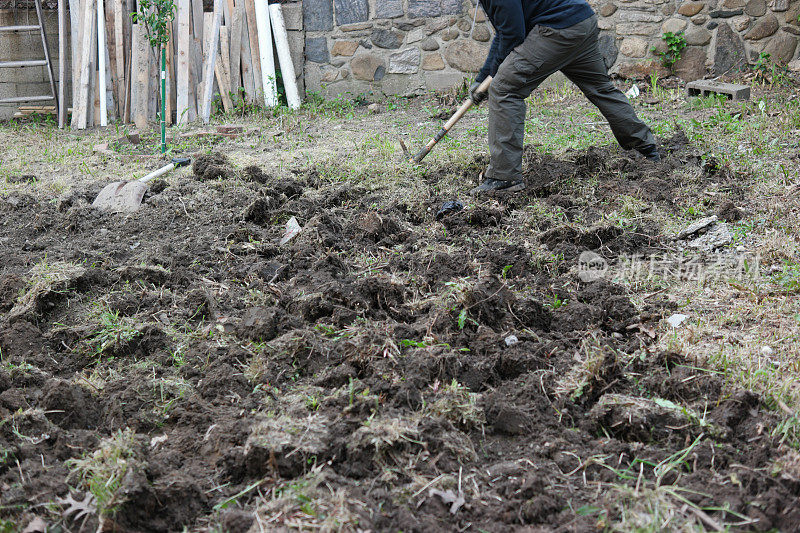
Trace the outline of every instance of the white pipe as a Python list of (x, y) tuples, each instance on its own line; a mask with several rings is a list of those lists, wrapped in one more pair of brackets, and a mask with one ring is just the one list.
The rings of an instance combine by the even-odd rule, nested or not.
[(264, 94), (264, 102), (266, 107), (274, 107), (278, 105), (274, 58), (274, 54), (268, 8), (268, 0), (255, 0), (255, 6), (261, 68), (262, 72), (262, 83)]
[(299, 108), (301, 103), (296, 82), (296, 75), (290, 51), (285, 23), (280, 4), (269, 4), (269, 10), (279, 62), (288, 105), (290, 109), (295, 109)]
[(106, 87), (106, 60), (107, 50), (106, 45), (105, 24), (104, 5), (103, 0), (98, 0), (97, 16), (98, 54), (99, 92), (100, 114), (100, 125), (104, 127), (108, 125), (108, 117)]

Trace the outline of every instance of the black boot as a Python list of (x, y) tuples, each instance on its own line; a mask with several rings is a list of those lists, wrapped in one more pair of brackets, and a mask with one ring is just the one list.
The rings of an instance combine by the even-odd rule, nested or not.
[(656, 145), (649, 145), (637, 148), (637, 151), (650, 161), (657, 162), (661, 162), (661, 157)]
[(517, 192), (525, 189), (525, 183), (523, 179), (513, 180), (498, 180), (490, 178), (487, 178), (478, 186), (471, 190), (471, 194), (480, 194), (490, 192)]

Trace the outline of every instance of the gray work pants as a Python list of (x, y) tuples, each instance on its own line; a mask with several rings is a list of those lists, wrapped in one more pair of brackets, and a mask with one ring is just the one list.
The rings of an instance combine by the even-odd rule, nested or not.
[(489, 132), (490, 164), (484, 177), (502, 180), (515, 180), (521, 178), (524, 128), (526, 109), (524, 100), (551, 74), (560, 70), (579, 88), (607, 119), (618, 142), (625, 149), (640, 148), (655, 144), (655, 139), (651, 131), (638, 117), (626, 97), (612, 84), (598, 46), (598, 31), (596, 15), (563, 30), (536, 25), (529, 33), (524, 42), (514, 49), (501, 64), (489, 90)]

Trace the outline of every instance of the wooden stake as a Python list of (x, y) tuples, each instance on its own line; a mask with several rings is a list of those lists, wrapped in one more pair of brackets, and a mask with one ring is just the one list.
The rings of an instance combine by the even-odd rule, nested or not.
[(113, 21), (113, 35), (114, 57), (112, 60), (112, 66), (115, 77), (115, 100), (117, 107), (117, 114), (118, 118), (123, 118), (124, 114), (125, 88), (125, 51), (123, 33), (123, 8), (121, 0), (114, 0)]
[(263, 93), (262, 76), (260, 57), (258, 29), (256, 21), (256, 13), (254, 0), (244, 0), (250, 45), (250, 52), (252, 60), (252, 69), (254, 80), (253, 102), (256, 102), (259, 96)]
[(150, 79), (150, 47), (144, 26), (140, 24), (132, 24), (132, 43), (131, 78), (135, 80), (131, 84), (131, 117), (137, 128), (144, 131), (148, 124), (148, 110)]
[[(80, 74), (80, 45), (81, 41), (80, 28), (82, 18), (79, 16), (82, 11), (82, 4), (81, 0), (69, 0), (70, 30), (71, 66), (71, 104), (74, 110), (76, 106)], [(72, 126), (76, 127), (76, 119), (74, 111), (72, 117)]]
[(177, 107), (176, 124), (187, 124), (190, 118), (189, 111), (189, 83), (190, 39), (190, 6), (188, 1), (178, 2), (177, 20), (178, 33), (177, 37), (178, 47), (177, 62), (178, 66), (176, 75), (177, 81)]
[(229, 55), (229, 38), (227, 26), (221, 26), (219, 35), (220, 45), (220, 53), (217, 58), (215, 66), (215, 73), (220, 94), (225, 112), (229, 113), (233, 111), (233, 104), (230, 95), (230, 87), (231, 85), (229, 71), (229, 66), (230, 62)]
[(64, 129), (66, 122), (67, 107), (65, 91), (66, 81), (65, 82), (66, 70), (66, 0), (58, 0), (59, 53), (59, 66), (57, 103), (58, 114), (57, 118), (58, 122), (58, 127)]
[(222, 19), (222, 0), (215, 0), (214, 5), (213, 22), (212, 20), (210, 35), (207, 35), (206, 43), (208, 51), (204, 67), (203, 80), (202, 117), (204, 123), (210, 122), (211, 106), (211, 100), (213, 89), (214, 68), (216, 61), (220, 30)]
[(203, 0), (192, 0), (192, 24), (193, 40), (194, 44), (191, 49), (192, 68), (194, 80), (194, 84), (190, 86), (195, 94), (196, 109), (198, 117), (202, 115), (203, 77), (203, 64), (205, 51)]
[(252, 65), (252, 57), (250, 47), (249, 33), (247, 25), (246, 13), (244, 10), (244, 0), (236, 0), (236, 8), (242, 11), (242, 26), (241, 47), (240, 60), (241, 58), (242, 85), (244, 89), (245, 97), (248, 102), (253, 102), (255, 98)]
[(230, 39), (230, 67), (231, 89), (237, 96), (242, 86), (241, 69), (242, 34), (244, 21), (246, 14), (241, 6), (234, 6), (232, 14), (232, 22), (229, 35)]
[(92, 77), (91, 59), (95, 38), (96, 4), (94, 0), (86, 0), (86, 5), (83, 11), (81, 46), (80, 68), (78, 92), (76, 105), (74, 109), (75, 123), (76, 129), (86, 129), (89, 122), (89, 112)]
[(106, 48), (105, 15), (104, 0), (97, 0), (97, 23), (98, 53), (98, 97), (100, 121), (100, 125), (105, 128), (108, 124), (106, 89), (107, 74), (106, 65), (106, 58), (107, 52)]
[(108, 69), (110, 80), (109, 87), (111, 91), (113, 106), (112, 113), (119, 118), (120, 110), (119, 105), (120, 99), (118, 79), (117, 60), (117, 52), (116, 39), (117, 37), (115, 16), (116, 12), (115, 0), (106, 0), (105, 18), (106, 32), (106, 38), (108, 57)]
[(166, 45), (166, 109), (164, 118), (166, 125), (171, 125), (172, 121), (172, 115), (175, 108), (176, 97), (175, 83), (176, 77), (173, 63), (174, 49), (174, 30), (175, 24), (171, 24), (169, 41)]
[(130, 4), (131, 0), (121, 0), (123, 17), (123, 39), (125, 54), (125, 64), (124, 69), (125, 88), (124, 111), (123, 120), (126, 124), (131, 122), (131, 108), (132, 104), (131, 99), (132, 73), (132, 51), (133, 47), (132, 24)]

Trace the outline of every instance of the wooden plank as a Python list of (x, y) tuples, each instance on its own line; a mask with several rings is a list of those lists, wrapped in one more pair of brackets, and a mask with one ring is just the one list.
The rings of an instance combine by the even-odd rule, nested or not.
[(140, 24), (132, 24), (132, 31), (131, 88), (131, 105), (130, 113), (133, 121), (138, 129), (145, 130), (148, 124), (148, 108), (150, 77), (149, 45), (144, 26)]
[(115, 101), (113, 91), (113, 84), (111, 71), (109, 67), (110, 64), (108, 47), (107, 46), (105, 51), (106, 61), (106, 96), (107, 108), (106, 106), (108, 120), (113, 120), (116, 116)]
[(230, 80), (229, 69), (230, 60), (229, 55), (229, 35), (227, 26), (221, 26), (219, 35), (220, 45), (220, 50), (215, 67), (215, 73), (219, 89), (219, 93), (223, 103), (223, 107), (226, 113), (231, 113), (233, 110), (233, 105), (230, 93), (230, 88), (231, 84)]
[(243, 20), (241, 47), (241, 67), (242, 85), (244, 89), (244, 97), (247, 102), (251, 103), (255, 101), (255, 96), (252, 61), (249, 38), (247, 27), (246, 16)]
[(120, 96), (118, 83), (117, 60), (117, 51), (116, 40), (117, 36), (115, 19), (116, 13), (115, 0), (106, 0), (105, 18), (106, 30), (106, 37), (108, 56), (108, 69), (110, 77), (110, 82), (109, 86), (113, 97), (113, 111), (115, 116), (119, 116), (119, 110), (118, 105)]
[(160, 109), (160, 97), (161, 99), (160, 89), (161, 85), (160, 80), (160, 50), (153, 49), (148, 42), (149, 66), (149, 87), (150, 87), (147, 111), (148, 119), (155, 122), (159, 121)]
[(191, 54), (192, 63), (191, 68), (192, 72), (193, 82), (190, 86), (194, 92), (197, 115), (201, 116), (202, 100), (203, 93), (202, 89), (203, 69), (205, 38), (204, 40), (204, 23), (203, 0), (192, 0), (192, 29), (194, 45), (192, 47)]
[(248, 31), (246, 13), (244, 10), (244, 0), (236, 0), (236, 8), (241, 9), (243, 14), (242, 23), (241, 48), (240, 56), (242, 85), (244, 92), (244, 98), (249, 104), (255, 99), (252, 66), (252, 58), (250, 48), (249, 32)]
[[(71, 71), (71, 98), (73, 110), (77, 109), (77, 100), (79, 92), (82, 33), (81, 31), (83, 19), (81, 15), (86, 4), (86, 0), (70, 0), (70, 15)], [(71, 118), (71, 125), (74, 129), (77, 125), (77, 115), (74, 111)]]
[(71, 95), (71, 102), (74, 109), (79, 79), (80, 35), (79, 31), (80, 27), (81, 0), (69, 0), (70, 34), (70, 43), (71, 59), (70, 63)]
[(252, 61), (252, 69), (254, 81), (254, 102), (258, 99), (259, 95), (263, 93), (262, 74), (260, 60), (259, 41), (257, 29), (256, 18), (255, 4), (254, 0), (244, 0), (250, 46), (250, 50)]
[(175, 75), (173, 62), (174, 52), (174, 24), (170, 24), (170, 39), (166, 46), (166, 92), (167, 90), (166, 100), (165, 121), (166, 125), (171, 125), (173, 112), (175, 109)]
[(92, 77), (92, 60), (93, 42), (95, 42), (96, 14), (96, 4), (94, 0), (86, 0), (86, 4), (82, 13), (81, 49), (80, 60), (79, 80), (76, 110), (74, 114), (76, 116), (75, 125), (76, 129), (85, 129), (89, 123), (89, 112)]
[(66, 84), (66, 34), (67, 30), (66, 25), (66, 0), (58, 0), (58, 28), (59, 38), (58, 42), (59, 50), (59, 64), (57, 105), (58, 113), (57, 112), (58, 127), (64, 129), (66, 122), (67, 107), (65, 90)]
[(241, 60), (242, 38), (243, 26), (246, 15), (241, 5), (237, 5), (233, 8), (232, 23), (230, 31), (230, 65), (231, 89), (236, 95), (240, 95), (240, 90), (242, 86), (241, 67)]
[(117, 108), (117, 116), (122, 118), (124, 114), (125, 86), (125, 51), (123, 33), (124, 30), (122, 18), (123, 14), (122, 0), (114, 0), (113, 20), (114, 50), (114, 58), (111, 60), (113, 64), (115, 93), (115, 101)]
[(191, 0), (193, 30), (194, 38), (204, 45), (205, 42), (204, 37), (204, 23), (203, 0)]
[(177, 59), (176, 86), (177, 90), (176, 117), (176, 123), (180, 125), (187, 124), (190, 118), (189, 111), (189, 89), (190, 35), (190, 6), (188, 1), (178, 2), (177, 21), (177, 38), (178, 48)]
[(99, 108), (99, 120), (102, 127), (108, 126), (107, 101), (107, 96), (106, 92), (107, 88), (107, 65), (106, 61), (107, 55), (107, 49), (105, 25), (105, 11), (104, 0), (97, 0), (97, 24), (98, 76), (98, 91), (97, 100)]
[(100, 116), (95, 112), (96, 106), (92, 105), (95, 101), (96, 97), (97, 77), (97, 52), (98, 48), (97, 35), (97, 21), (96, 17), (97, 7), (97, 0), (89, 0), (93, 7), (94, 19), (91, 30), (91, 37), (89, 51), (90, 62), (89, 66), (90, 70), (90, 80), (88, 96), (87, 100), (88, 104), (88, 112), (87, 127), (91, 127), (95, 126)]
[(124, 71), (124, 103), (123, 122), (127, 123), (131, 123), (131, 113), (132, 57), (133, 40), (132, 31), (131, 4), (132, 0), (120, 0), (121, 4), (123, 25), (123, 42), (125, 58)]
[[(209, 56), (211, 47), (209, 40), (213, 34), (214, 18), (214, 13), (203, 13), (203, 33), (204, 37), (202, 51), (203, 49), (203, 66), (201, 73), (200, 83), (198, 97), (198, 113), (202, 119), (202, 111), (204, 107), (205, 89), (205, 82), (206, 66), (209, 60)], [(210, 93), (213, 95), (213, 86)]]
[(211, 98), (213, 90), (214, 67), (216, 62), (222, 16), (222, 0), (215, 0), (213, 17), (210, 22), (209, 26), (210, 30), (206, 36), (206, 43), (208, 52), (204, 66), (203, 77), (203, 96), (201, 102), (202, 113), (201, 116), (204, 122), (208, 123), (210, 119), (211, 109)]

